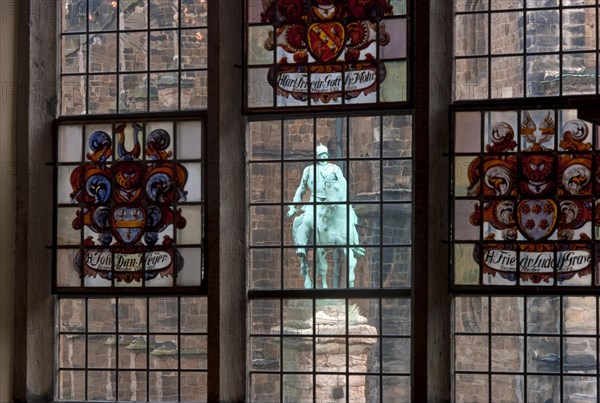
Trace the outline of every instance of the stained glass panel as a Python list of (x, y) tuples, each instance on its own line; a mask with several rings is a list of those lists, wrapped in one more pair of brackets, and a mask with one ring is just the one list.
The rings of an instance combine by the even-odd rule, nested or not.
[[(203, 229), (202, 146), (194, 144), (202, 142), (202, 121), (174, 122), (161, 122), (91, 123), (84, 125), (60, 125), (57, 136), (56, 187), (56, 251), (57, 289), (88, 287), (102, 289), (109, 287), (199, 287), (203, 281), (202, 248)], [(184, 152), (180, 152), (179, 140), (190, 146)]]
[(362, 2), (299, 0), (286, 1), (274, 0), (260, 1), (248, 0), (246, 4), (247, 41), (246, 64), (251, 67), (258, 66), (263, 67), (247, 69), (247, 105), (249, 109), (262, 108), (323, 106), (350, 104), (368, 104), (404, 102), (408, 100), (408, 78), (407, 59), (409, 40), (407, 5), (405, 0), (390, 0)]
[[(596, 126), (577, 118), (575, 110), (538, 109), (514, 111), (459, 112), (455, 115), (454, 168), (453, 193), (454, 285), (496, 286), (500, 285), (557, 287), (564, 286), (590, 286), (598, 284), (598, 275), (593, 268), (600, 252), (600, 245), (595, 229), (599, 225), (593, 211), (600, 195), (594, 179), (598, 157), (594, 148)], [(481, 144), (478, 151), (469, 144)]]

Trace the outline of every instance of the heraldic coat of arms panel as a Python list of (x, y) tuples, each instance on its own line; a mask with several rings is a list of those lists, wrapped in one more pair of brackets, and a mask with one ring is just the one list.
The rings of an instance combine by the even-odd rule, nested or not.
[(600, 180), (600, 153), (596, 126), (577, 118), (577, 110), (540, 110), (472, 112), (456, 112), (455, 119), (453, 186), (454, 204), (453, 236), (454, 254), (453, 265), (454, 285), (459, 286), (477, 285), (496, 286), (598, 286), (600, 282), (597, 269), (600, 255)]
[(203, 201), (202, 194), (202, 121), (184, 121), (137, 122), (58, 125), (56, 160), (55, 259), (57, 289), (90, 288), (104, 289), (117, 287), (134, 288), (156, 287), (160, 288), (199, 287), (203, 283), (202, 234)]
[(247, 36), (246, 57), (247, 73), (247, 105), (248, 109), (365, 104), (407, 102), (408, 7), (405, 0), (247, 0)]

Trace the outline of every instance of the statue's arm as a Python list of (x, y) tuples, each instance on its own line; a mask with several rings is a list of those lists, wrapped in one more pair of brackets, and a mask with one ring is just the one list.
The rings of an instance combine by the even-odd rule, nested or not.
[(348, 186), (347, 181), (343, 175), (342, 173), (339, 178), (340, 188), (341, 192), (343, 196), (343, 200), (345, 201), (347, 196), (346, 197), (347, 193)]
[(343, 172), (341, 168), (334, 164), (331, 164), (329, 167), (333, 175), (330, 175), (328, 178), (333, 182), (337, 183), (341, 190), (342, 188), (343, 190), (345, 195), (345, 192), (347, 188), (347, 182)]
[(304, 169), (301, 181), (297, 189), (293, 198), (294, 205), (291, 205), (289, 208), (288, 216), (295, 214), (299, 209), (296, 204), (300, 203), (305, 193), (310, 173), (309, 167)]
[(335, 173), (339, 184), (343, 186), (345, 190), (347, 187), (347, 181), (341, 168), (336, 165)]

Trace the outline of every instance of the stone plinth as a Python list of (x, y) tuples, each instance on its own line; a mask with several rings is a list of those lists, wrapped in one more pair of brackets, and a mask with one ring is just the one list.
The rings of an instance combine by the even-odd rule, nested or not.
[[(368, 324), (366, 318), (360, 314), (358, 309), (354, 304), (348, 308), (349, 320), (346, 320), (346, 308), (344, 304), (338, 304), (334, 301), (318, 301), (313, 321), (311, 308), (299, 306), (292, 308), (288, 307), (288, 315), (284, 321), (283, 334), (283, 390), (284, 401), (293, 402), (308, 400), (312, 401), (314, 385), (317, 401), (338, 402), (345, 402), (347, 392), (350, 402), (366, 402), (368, 394), (366, 376), (361, 374), (367, 373), (369, 355), (377, 341), (377, 331), (375, 327)], [(310, 374), (293, 374), (285, 375), (286, 372), (311, 372), (316, 371), (316, 379)], [(357, 374), (350, 377), (350, 384), (346, 385), (346, 373)], [(272, 331), (279, 334), (279, 327), (275, 327)], [(346, 340), (346, 334), (351, 336)]]

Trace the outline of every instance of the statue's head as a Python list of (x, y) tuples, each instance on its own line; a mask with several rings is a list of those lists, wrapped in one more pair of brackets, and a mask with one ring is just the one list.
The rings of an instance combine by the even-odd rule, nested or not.
[(326, 161), (329, 157), (328, 149), (325, 145), (320, 144), (316, 147), (316, 151), (317, 159), (323, 161), (319, 161), (319, 164), (323, 165), (328, 163)]

